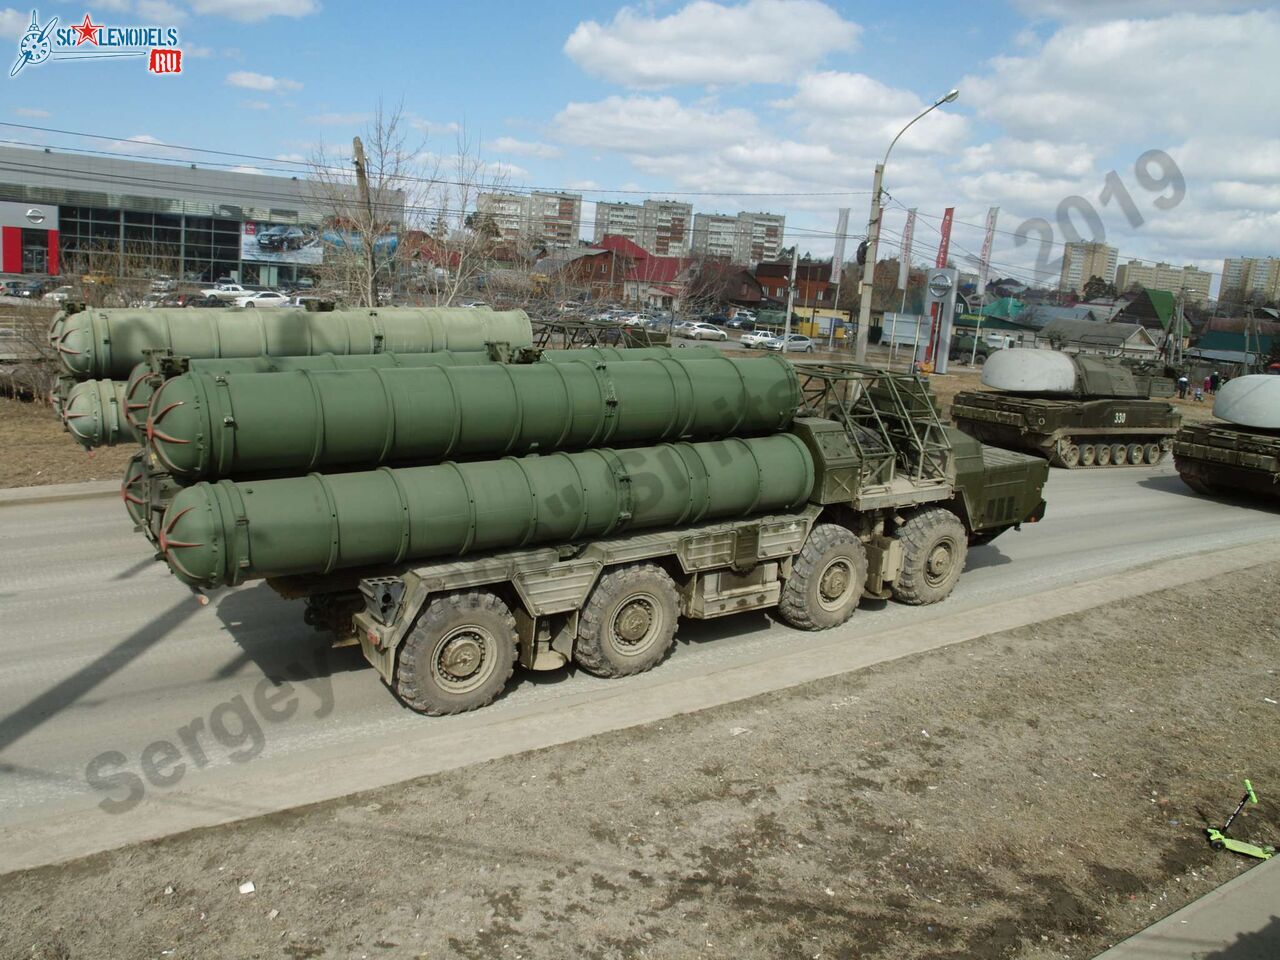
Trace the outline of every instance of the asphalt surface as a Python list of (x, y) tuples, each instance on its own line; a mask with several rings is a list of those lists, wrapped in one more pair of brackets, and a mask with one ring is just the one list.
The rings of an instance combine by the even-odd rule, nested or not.
[[(249, 816), (718, 703), (1207, 575), (1280, 556), (1280, 513), (1262, 506), (1220, 502), (1192, 494), (1166, 466), (1051, 473), (1046, 520), (971, 551), (967, 570), (952, 599), (930, 608), (869, 604), (840, 629), (812, 635), (792, 630), (759, 613), (683, 624), (674, 656), (650, 674), (616, 682), (573, 673), (522, 674), (498, 703), (456, 718), (426, 719), (402, 708), (355, 649), (327, 652), (322, 637), (301, 622), (301, 603), (284, 601), (262, 583), (227, 591), (203, 607), (167, 571), (115, 502), (101, 499), (5, 507), (0, 513), (0, 834), (0, 870), (54, 861), (179, 830)], [(266, 678), (292, 678), (292, 684), (274, 688)]]

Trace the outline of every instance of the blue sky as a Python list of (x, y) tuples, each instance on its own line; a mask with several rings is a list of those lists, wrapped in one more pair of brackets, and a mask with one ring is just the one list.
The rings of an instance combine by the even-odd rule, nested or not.
[[(1086, 200), (1122, 256), (1196, 263), (1217, 272), (1223, 256), (1272, 254), (1280, 220), (1280, 141), (1262, 104), (1280, 101), (1272, 59), (1280, 44), (1280, 15), (1270, 5), (1226, 0), (1027, 0), (899, 5), (788, 0), (700, 0), (627, 6), (597, 3), (356, 4), (315, 0), (109, 0), (84, 7), (39, 7), (41, 22), (56, 14), (67, 26), (91, 11), (94, 23), (178, 25), (186, 58), (181, 77), (152, 77), (139, 61), (43, 63), (5, 81), (0, 121), (112, 136), (126, 143), (90, 143), (60, 134), (0, 128), (2, 138), (200, 160), (162, 145), (205, 147), (286, 160), (310, 157), (319, 142), (343, 146), (361, 129), (377, 100), (402, 104), (431, 153), (449, 155), (461, 128), (494, 173), (512, 185), (577, 188), (592, 202), (620, 188), (687, 198), (701, 211), (782, 211), (803, 251), (830, 252), (837, 207), (852, 206), (850, 233), (864, 232), (872, 167), (899, 126), (951, 86), (961, 88), (960, 100), (920, 122), (895, 150), (885, 185), (894, 199), (884, 226), (892, 248), (908, 205), (921, 208), (916, 259), (930, 257), (943, 207), (957, 206), (956, 260), (979, 248), (987, 207), (1001, 207), (993, 271), (1030, 278), (1050, 272), (1069, 232), (1094, 233), (1078, 211)], [(1145, 188), (1133, 164), (1150, 149), (1166, 150), (1187, 182), (1185, 196), (1171, 205), (1172, 187)], [(0, 35), (14, 46), (30, 20), (30, 9), (0, 8)], [(1099, 198), (1112, 172), (1134, 201), (1129, 214)], [(1059, 223), (1058, 207), (1073, 194), (1076, 212), (1073, 228)], [(1051, 242), (1041, 247), (1036, 217), (1048, 219)]]

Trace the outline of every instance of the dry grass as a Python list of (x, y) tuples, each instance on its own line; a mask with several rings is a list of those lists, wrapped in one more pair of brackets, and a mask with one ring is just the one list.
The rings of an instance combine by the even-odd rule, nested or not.
[(50, 407), (43, 403), (0, 398), (0, 487), (16, 487), (101, 480), (118, 480), (122, 476), (127, 460), (137, 447), (132, 444), (86, 452), (64, 430)]

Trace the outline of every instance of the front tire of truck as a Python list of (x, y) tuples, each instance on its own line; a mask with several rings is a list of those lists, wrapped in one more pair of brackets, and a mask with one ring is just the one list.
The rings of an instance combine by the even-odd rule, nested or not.
[(838, 524), (821, 524), (814, 527), (800, 552), (793, 560), (792, 571), (785, 584), (778, 609), (780, 615), (785, 622), (798, 629), (813, 630), (827, 629), (845, 622), (853, 615), (864, 592), (868, 571), (868, 563), (864, 546), (854, 533)]
[(401, 647), (395, 681), (395, 694), (412, 709), (435, 717), (466, 712), (489, 704), (501, 693), (514, 670), (516, 650), (516, 623), (508, 607), (497, 595), (484, 591), (469, 591), (440, 595), (427, 606)]
[(678, 594), (671, 578), (660, 568), (651, 564), (638, 564), (613, 570), (603, 575), (593, 590), (580, 616), (574, 659), (583, 670), (598, 677), (615, 678), (647, 671), (662, 661), (673, 646), (678, 620)]
[(964, 567), (967, 554), (968, 538), (964, 525), (954, 513), (941, 507), (918, 511), (897, 529), (896, 537), (904, 548), (902, 568), (893, 584), (893, 596), (900, 602), (912, 605), (924, 605), (941, 601), (951, 593)]

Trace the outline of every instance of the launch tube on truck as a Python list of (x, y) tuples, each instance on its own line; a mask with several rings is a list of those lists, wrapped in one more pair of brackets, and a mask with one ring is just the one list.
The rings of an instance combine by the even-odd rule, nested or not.
[(160, 465), (182, 480), (306, 472), (314, 469), (368, 468), (395, 463), (419, 463), (687, 439), (698, 440), (773, 432), (787, 427), (802, 399), (794, 366), (781, 357), (731, 359), (720, 355), (713, 359), (657, 358), (606, 363), (530, 363), (229, 375), (189, 373), (168, 380), (155, 392), (146, 425), (147, 442)]

